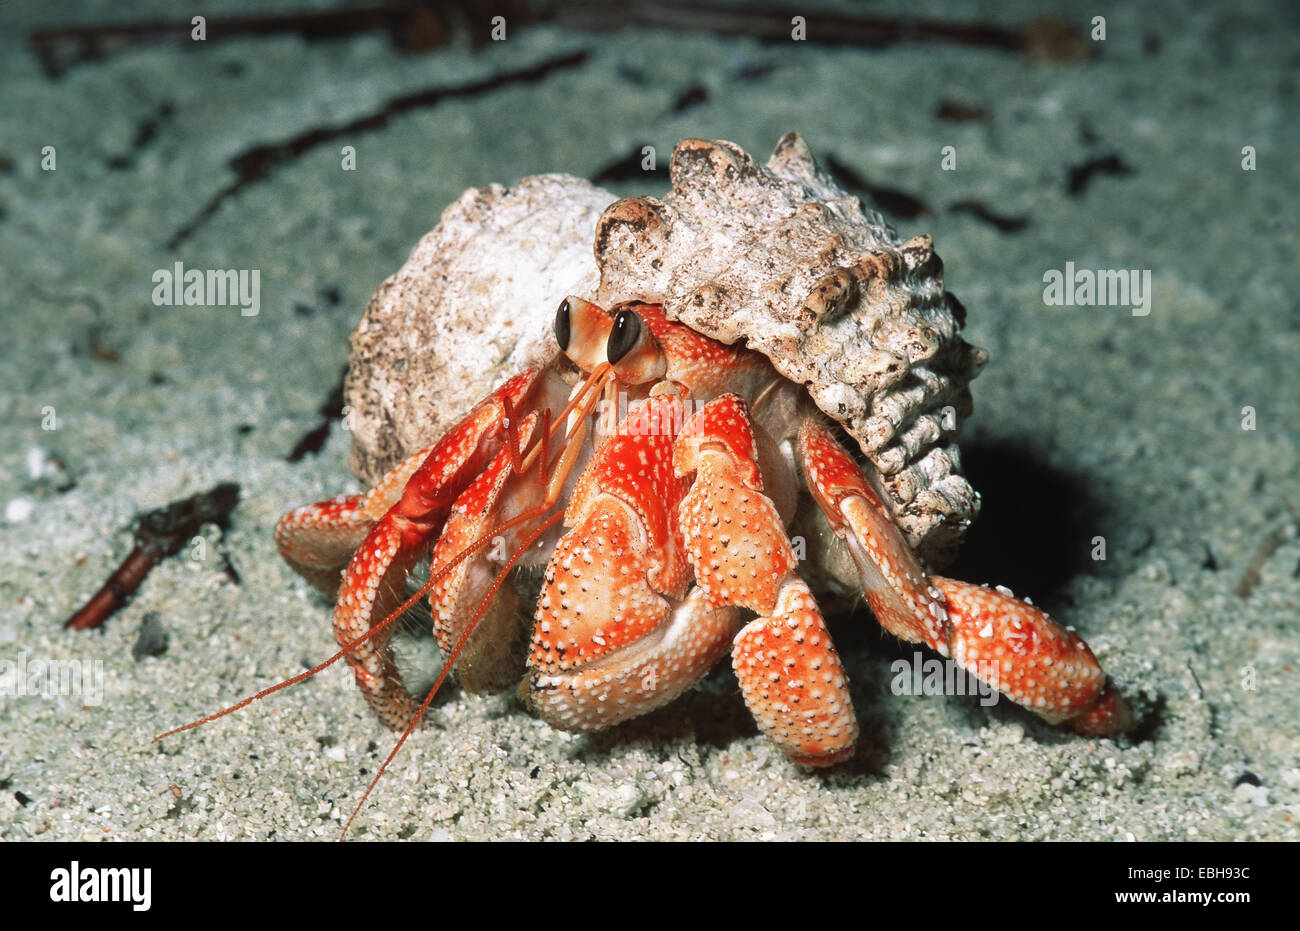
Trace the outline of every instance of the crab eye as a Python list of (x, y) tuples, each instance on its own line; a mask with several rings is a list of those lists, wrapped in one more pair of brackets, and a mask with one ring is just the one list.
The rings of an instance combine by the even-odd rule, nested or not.
[(631, 311), (625, 310), (619, 312), (616, 317), (607, 343), (606, 352), (607, 361), (611, 364), (615, 364), (637, 345), (641, 332), (641, 321), (639, 315)]
[(554, 321), (554, 331), (557, 342), (562, 352), (567, 350), (570, 338), (570, 304), (566, 298), (557, 309)]

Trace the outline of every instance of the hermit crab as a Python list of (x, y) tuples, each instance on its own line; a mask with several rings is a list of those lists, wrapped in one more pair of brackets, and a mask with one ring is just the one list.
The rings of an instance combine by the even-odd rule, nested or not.
[(366, 701), (389, 727), (407, 729), (423, 708), (403, 683), (389, 650), (390, 621), (409, 604), (407, 576), (426, 560), (434, 636), (466, 691), (517, 690), (529, 709), (559, 729), (602, 729), (669, 703), (729, 653), (744, 700), (764, 733), (796, 764), (826, 766), (852, 755), (858, 731), (844, 670), (822, 617), (826, 607), (861, 595), (889, 633), (932, 648), (1046, 720), (1097, 736), (1130, 729), (1133, 716), (1080, 637), (1012, 594), (938, 576), (978, 509), (978, 497), (961, 475), (956, 438), (984, 353), (959, 337), (965, 311), (942, 286), (941, 265), (927, 236), (901, 241), (885, 222), (820, 171), (800, 136), (789, 134), (764, 167), (732, 143), (689, 139), (675, 147), (667, 196), (617, 199), (579, 179), (551, 174), (466, 192), (373, 300), (355, 334), (347, 394), (356, 468), (372, 490), (293, 509), (276, 527), (278, 549), (293, 568), (335, 600), (334, 631)]

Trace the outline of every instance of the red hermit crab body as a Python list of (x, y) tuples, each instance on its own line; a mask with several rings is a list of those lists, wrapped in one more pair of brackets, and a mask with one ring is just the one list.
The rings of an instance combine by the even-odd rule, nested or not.
[[(519, 692), (537, 715), (563, 730), (593, 730), (618, 723), (672, 701), (729, 652), (746, 702), (762, 729), (792, 761), (807, 765), (829, 765), (852, 753), (858, 731), (843, 668), (790, 539), (792, 525), (819, 538), (820, 563), (805, 571), (819, 587), (862, 592), (882, 626), (905, 640), (925, 643), (1050, 722), (1067, 722), (1083, 733), (1112, 734), (1129, 727), (1130, 714), (1083, 641), (1037, 609), (1006, 594), (928, 573), (904, 538), (883, 499), (872, 466), (855, 461), (804, 392), (753, 350), (727, 346), (669, 319), (659, 305), (630, 300), (608, 310), (573, 296), (561, 303), (553, 329), (563, 357), (510, 378), (436, 442), (400, 463), (372, 491), (292, 510), (276, 528), (280, 551), (296, 570), (336, 597), (334, 628), (366, 700), (389, 727), (406, 728), (418, 710), (387, 652), (387, 630), (367, 633), (401, 606), (407, 571), (431, 553), (430, 599), (437, 639), (469, 691), (508, 688), (527, 667)], [(522, 562), (547, 560), (536, 605), (522, 602), (506, 575)]]

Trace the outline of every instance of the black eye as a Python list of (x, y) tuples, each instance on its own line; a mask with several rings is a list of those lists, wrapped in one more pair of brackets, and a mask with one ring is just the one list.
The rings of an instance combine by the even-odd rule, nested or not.
[(619, 312), (616, 317), (607, 343), (606, 354), (607, 362), (615, 364), (621, 359), (635, 346), (639, 338), (641, 330), (641, 320), (635, 312), (625, 310)]
[(570, 305), (566, 298), (557, 309), (554, 322), (554, 330), (555, 336), (561, 350), (566, 352), (570, 338)]

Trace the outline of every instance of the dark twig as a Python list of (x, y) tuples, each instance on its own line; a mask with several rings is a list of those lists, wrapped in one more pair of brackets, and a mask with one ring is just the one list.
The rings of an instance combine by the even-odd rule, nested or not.
[(96, 628), (128, 602), (148, 573), (159, 561), (177, 552), (208, 522), (226, 529), (232, 511), (238, 502), (239, 486), (233, 483), (222, 483), (207, 491), (148, 512), (137, 518), (134, 530), (135, 545), (130, 554), (86, 604), (64, 623), (64, 628), (82, 630)]
[(865, 195), (871, 205), (902, 219), (914, 219), (933, 215), (933, 211), (926, 202), (904, 191), (871, 183), (855, 169), (828, 153), (825, 157), (825, 165), (830, 174), (844, 187), (851, 192)]
[(1293, 516), (1296, 524), (1297, 532), (1300, 532), (1300, 509), (1286, 494), (1282, 494), (1281, 498)]
[(1077, 196), (1083, 192), (1096, 174), (1107, 174), (1121, 176), (1134, 174), (1133, 170), (1116, 153), (1091, 159), (1080, 164), (1071, 166), (1067, 183), (1067, 193), (1072, 196)]
[[(605, 31), (629, 27), (651, 27), (755, 38), (767, 42), (792, 41), (792, 15), (784, 10), (702, 5), (684, 0), (645, 0), (616, 4), (600, 0), (409, 0), (336, 10), (297, 10), (277, 14), (206, 18), (204, 42), (213, 43), (233, 38), (296, 34), (309, 41), (338, 39), (379, 30), (386, 31), (396, 46), (407, 51), (426, 51), (447, 45), (458, 28), (466, 30), (474, 48), (486, 43), (493, 15), (505, 16), (511, 29), (546, 21), (576, 30)], [(840, 45), (877, 48), (904, 43), (926, 43), (988, 48), (1026, 55), (1034, 59), (1065, 62), (1086, 58), (1095, 50), (1080, 31), (1053, 17), (1039, 18), (1019, 28), (991, 24), (849, 14), (813, 10), (799, 11), (806, 23), (806, 41), (815, 45)], [(71, 68), (121, 51), (163, 43), (190, 43), (192, 22), (180, 19), (34, 29), (27, 41), (48, 77), (57, 78)]]
[[(793, 11), (804, 17), (808, 43), (878, 48), (901, 43), (929, 43), (981, 47), (1026, 54), (1036, 58), (1066, 61), (1087, 57), (1093, 51), (1083, 35), (1055, 18), (1038, 19), (1019, 29), (978, 22), (957, 23), (934, 20), (849, 14), (812, 9)], [(780, 9), (755, 9), (750, 6), (713, 6), (681, 0), (644, 0), (612, 4), (599, 0), (554, 0), (542, 18), (568, 28), (587, 30), (611, 30), (629, 27), (657, 27), (671, 30), (705, 32), (725, 36), (742, 36), (770, 42), (792, 41), (792, 12)]]
[(1275, 551), (1283, 545), (1289, 535), (1289, 529), (1285, 524), (1276, 528), (1261, 542), (1236, 587), (1235, 594), (1241, 598), (1248, 598), (1259, 581), (1263, 567)]
[(1028, 218), (1022, 217), (1009, 217), (995, 213), (979, 200), (963, 200), (950, 205), (949, 211), (956, 213), (967, 213), (993, 226), (1001, 232), (1006, 233), (1013, 233), (1021, 231), (1028, 225)]
[(679, 113), (709, 101), (710, 96), (709, 91), (704, 85), (696, 84), (679, 93), (672, 106), (673, 112)]
[(236, 174), (236, 179), (214, 194), (198, 213), (176, 231), (166, 243), (167, 249), (174, 249), (189, 238), (198, 227), (216, 212), (224, 202), (247, 187), (264, 180), (278, 167), (327, 142), (383, 128), (395, 117), (414, 110), (432, 107), (448, 99), (476, 96), (512, 85), (538, 82), (556, 72), (578, 66), (586, 60), (587, 52), (581, 50), (551, 58), (521, 69), (500, 72), (489, 77), (458, 85), (428, 88), (391, 98), (376, 111), (343, 124), (317, 127), (302, 132), (282, 142), (256, 145), (232, 157), (228, 165)]
[(952, 122), (980, 122), (985, 123), (989, 121), (989, 112), (984, 108), (944, 99), (940, 101), (936, 109), (936, 119)]
[(341, 419), (343, 415), (345, 382), (347, 371), (346, 365), (326, 400), (318, 410), (322, 420), (319, 424), (301, 437), (285, 459), (292, 464), (300, 461), (309, 453), (319, 452), (327, 439), (333, 421)]
[(175, 116), (175, 105), (169, 101), (163, 101), (154, 112), (139, 122), (130, 150), (126, 153), (108, 158), (107, 165), (111, 170), (122, 170), (130, 168), (138, 154), (155, 141), (161, 128)]
[[(453, 17), (472, 23), (474, 0), (431, 2), (427, 0), (331, 10), (302, 10), (262, 16), (208, 17), (205, 22), (205, 43), (213, 43), (235, 38), (297, 34), (308, 41), (337, 39), (379, 30), (387, 31), (395, 45), (408, 51), (423, 51), (446, 44), (451, 37)], [(189, 20), (149, 21), (126, 23), (105, 23), (82, 26), (39, 28), (29, 34), (28, 43), (48, 77), (58, 78), (73, 66), (100, 59), (115, 52), (158, 44), (190, 42), (193, 26)], [(522, 19), (523, 4), (512, 4), (515, 22)], [(484, 29), (490, 17), (481, 17)]]

